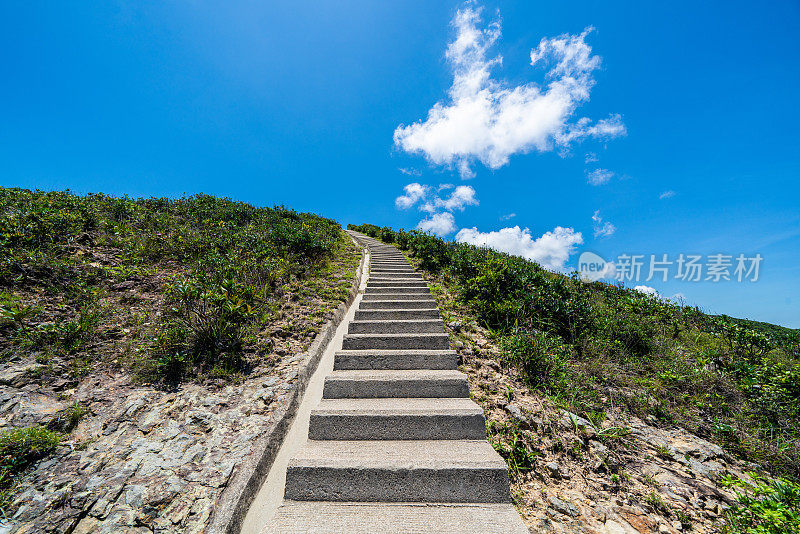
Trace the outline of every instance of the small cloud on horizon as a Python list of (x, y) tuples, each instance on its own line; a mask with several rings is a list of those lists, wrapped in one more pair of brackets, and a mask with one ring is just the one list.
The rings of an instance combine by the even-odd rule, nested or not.
[(634, 290), (652, 296), (660, 296), (658, 292), (655, 288), (649, 286), (643, 285), (638, 285), (634, 287)]
[(432, 233), (439, 236), (444, 236), (448, 235), (456, 230), (455, 220), (453, 214), (448, 212), (442, 212), (440, 213), (436, 213), (425, 219), (421, 220), (417, 226), (418, 229), (424, 232)]
[(476, 227), (462, 229), (454, 236), (457, 242), (467, 243), (478, 246), (485, 246), (503, 252), (524, 257), (552, 270), (563, 271), (564, 267), (570, 256), (574, 253), (577, 246), (583, 243), (583, 235), (572, 228), (558, 227), (534, 239), (528, 228), (521, 229), (518, 225), (501, 229), (497, 231), (483, 232), (478, 231)]
[(674, 197), (676, 194), (676, 192), (672, 190), (668, 190), (663, 192), (659, 194), (659, 199), (668, 199)]

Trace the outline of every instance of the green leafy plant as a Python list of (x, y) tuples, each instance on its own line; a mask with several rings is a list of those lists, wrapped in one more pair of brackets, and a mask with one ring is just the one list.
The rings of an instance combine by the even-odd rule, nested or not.
[(18, 477), (28, 466), (52, 453), (60, 441), (60, 435), (42, 426), (35, 426), (7, 431), (0, 434), (0, 510), (4, 510), (8, 506), (11, 493)]
[(725, 532), (729, 533), (766, 534), (788, 534), (800, 532), (800, 484), (783, 478), (769, 479), (755, 473), (749, 473), (752, 483), (729, 475), (722, 478), (722, 484), (735, 490), (739, 505), (728, 509), (725, 515), (727, 520)]

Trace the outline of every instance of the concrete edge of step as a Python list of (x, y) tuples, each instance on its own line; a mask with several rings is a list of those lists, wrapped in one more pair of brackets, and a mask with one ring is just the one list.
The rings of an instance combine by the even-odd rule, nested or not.
[(353, 281), (347, 300), (339, 305), (332, 317), (320, 330), (306, 351), (308, 355), (305, 365), (298, 370), (298, 376), (290, 395), (290, 401), (277, 413), (273, 424), (260, 435), (251, 445), (251, 454), (235, 468), (228, 485), (215, 502), (211, 522), (206, 533), (211, 534), (238, 534), (252, 502), (266, 478), (278, 452), (290, 428), (301, 402), (307, 386), (331, 340), (358, 294), (361, 283), (369, 275), (366, 271), (367, 245), (360, 240), (349, 231), (344, 230), (361, 249), (361, 256), (356, 276)]

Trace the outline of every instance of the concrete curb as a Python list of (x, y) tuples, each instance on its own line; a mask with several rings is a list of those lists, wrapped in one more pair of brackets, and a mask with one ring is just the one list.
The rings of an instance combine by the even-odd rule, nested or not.
[(289, 402), (275, 414), (275, 422), (252, 444), (252, 454), (236, 468), (230, 482), (215, 503), (211, 523), (204, 531), (209, 534), (238, 534), (250, 506), (266, 477), (298, 410), (310, 378), (314, 373), (326, 348), (356, 297), (362, 279), (367, 248), (348, 232), (343, 230), (357, 245), (362, 247), (359, 266), (347, 300), (338, 307), (333, 316), (321, 329), (306, 352), (309, 356), (304, 366), (298, 372), (298, 378), (294, 385)]

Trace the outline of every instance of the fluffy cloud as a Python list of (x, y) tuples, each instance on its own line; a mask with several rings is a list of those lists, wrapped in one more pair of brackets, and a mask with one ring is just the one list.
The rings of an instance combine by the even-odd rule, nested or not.
[(445, 236), (455, 231), (456, 227), (453, 213), (445, 212), (433, 214), (429, 217), (420, 221), (416, 228), (422, 231), (435, 234), (441, 236)]
[(427, 196), (429, 190), (428, 186), (422, 185), (418, 183), (410, 183), (404, 187), (404, 195), (398, 196), (395, 200), (396, 207), (400, 209), (408, 209)]
[(649, 286), (643, 285), (638, 285), (634, 287), (634, 290), (652, 296), (659, 296), (659, 294), (657, 290)]
[(516, 217), (516, 213), (510, 213), (500, 217), (500, 220), (504, 220), (503, 221), (512, 219), (512, 218)]
[(481, 27), (481, 10), (468, 5), (457, 12), (452, 22), (457, 35), (447, 48), (446, 56), (453, 71), (453, 82), (448, 92), (448, 98), (435, 104), (429, 111), (426, 120), (396, 127), (394, 134), (395, 145), (408, 153), (422, 154), (433, 164), (457, 168), (464, 179), (474, 176), (471, 166), (476, 160), (493, 170), (507, 164), (511, 155), (533, 151), (549, 151), (557, 147), (567, 151), (570, 144), (589, 137), (608, 138), (625, 134), (625, 127), (618, 114), (592, 124), (588, 118), (572, 120), (577, 107), (588, 100), (594, 82), (592, 72), (598, 68), (601, 60), (584, 41), (591, 28), (578, 35), (565, 34), (558, 37), (542, 39), (537, 48), (530, 52), (531, 65), (545, 65), (545, 87), (534, 83), (512, 86), (491, 77), (491, 70), (503, 60), (500, 56), (490, 57), (489, 50), (501, 36), (500, 24), (496, 21)]
[(547, 268), (555, 270), (563, 270), (565, 264), (569, 258), (575, 251), (576, 246), (583, 243), (582, 234), (571, 228), (558, 227), (534, 240), (528, 228), (522, 229), (518, 226), (501, 229), (497, 231), (483, 233), (474, 228), (464, 228), (456, 234), (455, 240), (459, 242), (468, 243), (478, 246), (484, 246), (532, 260)]
[(659, 199), (668, 199), (674, 197), (676, 194), (676, 192), (672, 190), (667, 190), (669, 191), (665, 191), (660, 194), (659, 195)]
[[(475, 189), (470, 186), (461, 186), (455, 187), (452, 193), (447, 197), (432, 194), (432, 187), (416, 183), (410, 183), (404, 187), (404, 194), (395, 199), (396, 206), (400, 209), (408, 209), (419, 203), (418, 208), (422, 211), (433, 213), (439, 211), (463, 211), (466, 206), (479, 205)], [(438, 187), (438, 192), (447, 191), (453, 188), (452, 184), (443, 184)]]
[(422, 206), (423, 211), (433, 212), (442, 209), (449, 211), (455, 211), (453, 210), (463, 211), (466, 206), (474, 205), (478, 205), (478, 201), (475, 197), (475, 190), (470, 186), (457, 186), (447, 199), (437, 196)]
[[(448, 235), (456, 229), (453, 211), (463, 211), (467, 206), (478, 205), (475, 189), (470, 186), (459, 186), (455, 187), (451, 184), (440, 184), (435, 194), (430, 186), (414, 183), (410, 183), (404, 187), (404, 194), (394, 199), (398, 209), (408, 209), (415, 206), (421, 211), (431, 215), (419, 222), (417, 228), (426, 232), (431, 232), (441, 236)], [(439, 196), (440, 192), (453, 190), (448, 196)]]
[(594, 170), (587, 173), (587, 180), (589, 184), (596, 186), (603, 185), (609, 182), (612, 177), (615, 176), (613, 172), (606, 169), (599, 168)]
[(603, 220), (603, 219), (600, 215), (600, 211), (596, 210), (592, 217), (595, 237), (607, 237), (612, 235), (616, 232), (616, 227), (612, 223)]

